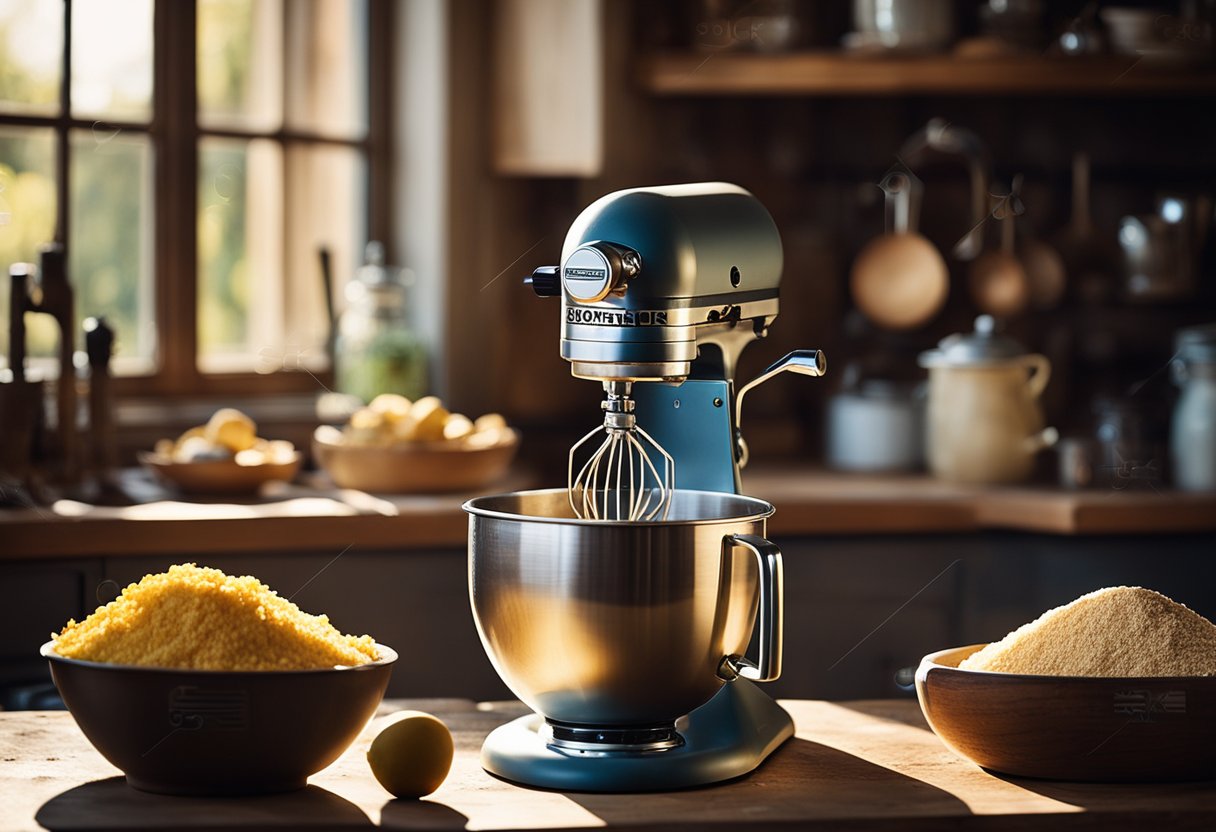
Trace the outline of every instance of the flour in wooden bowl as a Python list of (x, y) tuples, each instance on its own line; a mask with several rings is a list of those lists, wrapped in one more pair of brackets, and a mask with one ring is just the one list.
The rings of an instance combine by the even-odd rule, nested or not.
[(234, 577), (215, 569), (182, 563), (126, 587), (120, 596), (79, 623), (71, 619), (59, 634), (51, 634), (57, 656), (103, 663), (199, 670), (260, 671), (315, 669), (364, 665), (380, 659), (372, 637), (344, 635), (323, 616), (309, 615), (252, 576)]
[(957, 666), (961, 669), (1037, 675), (1103, 677), (1175, 677), (1216, 675), (1216, 625), (1197, 613), (1159, 593), (1144, 588), (1123, 586), (1097, 590), (1062, 606), (1052, 609), (965, 659)]

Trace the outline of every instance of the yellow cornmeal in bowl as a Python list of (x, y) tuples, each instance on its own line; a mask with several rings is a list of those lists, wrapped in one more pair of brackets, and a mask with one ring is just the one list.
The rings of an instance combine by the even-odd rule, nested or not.
[(1159, 593), (1144, 588), (1123, 586), (1097, 590), (1050, 611), (964, 659), (958, 668), (1035, 675), (1101, 677), (1175, 677), (1216, 675), (1216, 625), (1197, 613)]
[(55, 653), (62, 657), (106, 663), (199, 670), (262, 671), (316, 669), (367, 664), (379, 658), (372, 637), (343, 635), (324, 615), (310, 615), (251, 576), (234, 577), (215, 569), (186, 564), (171, 566), (168, 572), (150, 575), (126, 587), (117, 599), (97, 609), (82, 622), (69, 621), (61, 633), (52, 635)]

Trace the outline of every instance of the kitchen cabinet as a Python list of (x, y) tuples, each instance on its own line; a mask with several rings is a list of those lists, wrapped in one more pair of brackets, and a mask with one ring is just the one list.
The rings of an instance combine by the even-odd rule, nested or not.
[(4, 601), (0, 604), (0, 708), (28, 707), (29, 697), (48, 690), (49, 677), (45, 661), (37, 654), (37, 648), (70, 618), (81, 619), (96, 607), (96, 590), (103, 579), (104, 561), (100, 558), (9, 562), (0, 566), (0, 593)]
[(381, 711), (421, 707), (441, 717), (453, 731), (457, 751), (449, 778), (435, 794), (422, 801), (393, 800), (373, 779), (364, 757), (378, 726), (374, 720), (339, 760), (312, 778), (305, 791), (244, 799), (171, 797), (137, 792), (87, 742), (67, 713), (0, 713), (0, 742), (4, 743), (5, 765), (0, 768), (0, 789), (6, 796), (0, 831), (43, 827), (59, 829), (142, 828), (354, 828), (371, 827), (445, 829), (790, 829), (916, 830), (921, 829), (1069, 829), (1138, 830), (1166, 823), (1173, 829), (1211, 829), (1216, 823), (1216, 784), (1084, 784), (1044, 782), (989, 774), (947, 749), (925, 725), (915, 702), (878, 700), (839, 702), (788, 700), (783, 703), (794, 718), (798, 733), (750, 776), (712, 787), (672, 793), (600, 795), (524, 789), (487, 775), (479, 766), (479, 747), (489, 730), (523, 712), (518, 702), (476, 703), (466, 700), (385, 701)]
[(493, 159), (495, 172), (515, 176), (596, 176), (602, 171), (603, 79), (603, 47), (599, 32), (604, 11), (599, 0), (503, 0), (497, 4), (494, 29), (494, 112)]

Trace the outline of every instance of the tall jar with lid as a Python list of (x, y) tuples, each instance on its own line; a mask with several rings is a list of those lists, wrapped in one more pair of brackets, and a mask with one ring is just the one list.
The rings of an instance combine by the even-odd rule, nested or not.
[(1039, 398), (1049, 378), (1050, 364), (1045, 356), (1028, 353), (1019, 343), (997, 332), (994, 319), (985, 315), (976, 319), (974, 333), (949, 335), (935, 348), (919, 355), (920, 366), (927, 367), (930, 375), (926, 425), (926, 450), (930, 471), (940, 479), (970, 483), (1004, 483), (1025, 480), (1031, 473), (1036, 453), (1055, 442), (1058, 433), (1045, 425)]
[(1171, 373), (1182, 391), (1173, 411), (1170, 440), (1172, 468), (1176, 486), (1187, 491), (1216, 491), (1216, 323), (1180, 330), (1176, 335), (1175, 356), (1171, 364)]
[(397, 393), (414, 400), (425, 394), (427, 387), (427, 357), (425, 347), (413, 331), (408, 320), (408, 283), (402, 270), (385, 266), (383, 245), (374, 241), (366, 247), (365, 262), (345, 288), (346, 307), (340, 318), (335, 348), (335, 376), (338, 390), (369, 402), (380, 393)]

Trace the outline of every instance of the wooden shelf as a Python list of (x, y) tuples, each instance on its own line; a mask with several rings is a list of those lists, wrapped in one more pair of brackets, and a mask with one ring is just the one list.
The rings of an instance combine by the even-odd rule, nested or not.
[(959, 58), (948, 56), (904, 57), (855, 56), (820, 52), (803, 52), (778, 55), (680, 52), (643, 56), (637, 72), (642, 88), (655, 95), (799, 95), (822, 96), (945, 95), (1063, 95), (1116, 96), (1130, 93), (1204, 95), (1216, 94), (1216, 71), (1209, 67), (1167, 66), (1132, 57), (1070, 58), (1013, 57)]
[(772, 535), (946, 533), (1003, 530), (1066, 535), (1164, 534), (1208, 533), (1216, 531), (1216, 494), (1136, 490), (1097, 489), (1074, 491), (1044, 485), (979, 486), (944, 482), (921, 474), (895, 475), (846, 474), (791, 466), (743, 472), (743, 492), (770, 501), (778, 508), (768, 527)]

